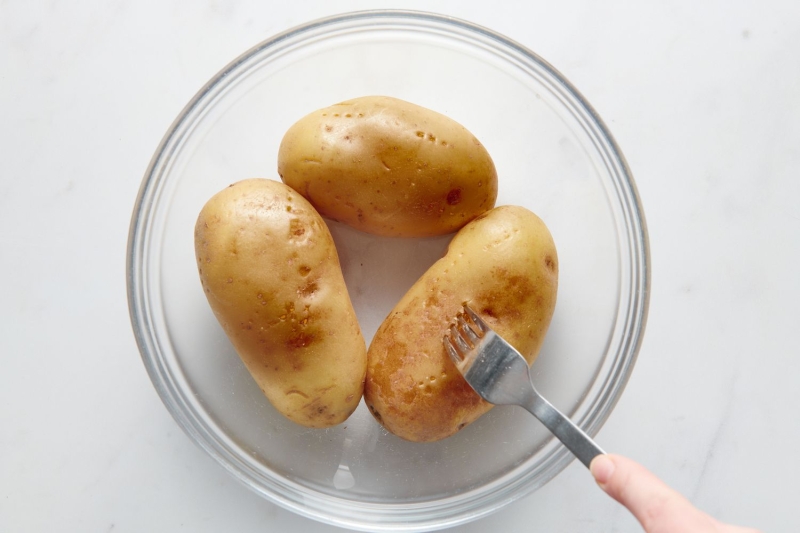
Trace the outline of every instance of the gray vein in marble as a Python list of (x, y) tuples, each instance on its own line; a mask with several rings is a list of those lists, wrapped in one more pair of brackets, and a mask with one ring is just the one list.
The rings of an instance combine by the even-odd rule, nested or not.
[(735, 362), (736, 371), (730, 379), (730, 385), (726, 393), (727, 399), (720, 418), (711, 439), (698, 476), (694, 488), (691, 493), (690, 501), (695, 502), (702, 491), (708, 480), (707, 474), (712, 463), (715, 457), (715, 452), (729, 424), (734, 404), (736, 387), (739, 377), (739, 357), (737, 356)]

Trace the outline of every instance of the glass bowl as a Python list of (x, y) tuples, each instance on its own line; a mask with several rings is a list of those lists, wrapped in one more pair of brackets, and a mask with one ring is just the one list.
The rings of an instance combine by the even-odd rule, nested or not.
[[(240, 481), (273, 502), (311, 518), (349, 528), (375, 531), (426, 530), (448, 527), (484, 516), (537, 489), (565, 468), (574, 457), (532, 417), (517, 407), (498, 407), (453, 437), (428, 445), (403, 441), (380, 428), (362, 403), (347, 422), (327, 430), (306, 429), (287, 421), (270, 405), (244, 367), (211, 312), (200, 285), (193, 252), (193, 225), (205, 201), (230, 183), (249, 177), (277, 178), (277, 150), (284, 132), (299, 118), (316, 109), (357, 96), (377, 94), (397, 97), (448, 115), (477, 135), (494, 159), (499, 177), (499, 204), (522, 204), (546, 221), (558, 246), (560, 273), (558, 303), (545, 344), (532, 370), (537, 388), (592, 436), (603, 425), (629, 378), (641, 342), (648, 304), (649, 268), (647, 235), (642, 210), (629, 169), (617, 145), (597, 114), (564, 77), (536, 54), (490, 30), (448, 17), (416, 12), (381, 11), (352, 13), (312, 22), (262, 42), (234, 60), (198, 92), (170, 127), (147, 169), (132, 217), (128, 255), (128, 295), (133, 327), (146, 369), (169, 412), (192, 439)], [(398, 299), (444, 251), (451, 236), (420, 239), (377, 238), (330, 221), (348, 287), (367, 343)]]

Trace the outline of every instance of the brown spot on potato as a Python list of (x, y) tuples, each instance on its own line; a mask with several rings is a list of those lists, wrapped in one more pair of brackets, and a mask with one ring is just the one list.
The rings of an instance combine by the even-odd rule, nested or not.
[(303, 224), (299, 219), (293, 218), (290, 222), (289, 226), (289, 230), (290, 234), (289, 238), (304, 236), (306, 229)]
[(315, 335), (310, 333), (302, 332), (298, 332), (293, 335), (287, 339), (286, 344), (288, 348), (294, 349), (298, 349), (307, 347), (315, 341)]
[(462, 198), (462, 192), (460, 188), (456, 188), (451, 190), (448, 192), (446, 200), (449, 205), (456, 205), (461, 202)]
[(315, 294), (318, 290), (318, 286), (315, 280), (309, 283), (297, 291), (299, 296), (305, 297), (309, 297)]
[(555, 263), (552, 257), (548, 255), (544, 258), (545, 265), (552, 273), (555, 269)]
[(429, 295), (425, 302), (424, 307), (428, 308), (430, 307), (434, 307), (438, 306), (440, 302), (439, 298), (437, 294), (432, 294), (430, 295)]
[(305, 265), (301, 265), (298, 269), (298, 273), (302, 276), (304, 277), (308, 275), (310, 273), (311, 269), (311, 268)]

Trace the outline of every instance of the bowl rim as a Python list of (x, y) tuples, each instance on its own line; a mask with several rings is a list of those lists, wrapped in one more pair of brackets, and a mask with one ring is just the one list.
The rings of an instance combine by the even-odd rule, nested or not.
[[(126, 262), (126, 282), (130, 319), (139, 352), (152, 383), (170, 414), (193, 441), (242, 483), (271, 501), (300, 515), (337, 526), (370, 531), (425, 531), (450, 527), (483, 517), (532, 492), (550, 480), (574, 458), (562, 446), (540, 484), (530, 487), (523, 483), (529, 474), (506, 485), (488, 501), (483, 491), (475, 489), (430, 503), (410, 504), (394, 509), (387, 521), (387, 504), (362, 502), (320, 494), (287, 480), (270, 490), (245, 473), (247, 465), (220, 442), (211, 443), (200, 428), (206, 425), (179, 405), (173, 383), (166, 379), (162, 362), (154, 357), (154, 344), (142, 301), (146, 300), (137, 267), (145, 240), (140, 222), (152, 208), (154, 190), (158, 188), (154, 173), (163, 159), (170, 156), (165, 152), (190, 114), (218, 84), (240, 65), (261, 51), (312, 31), (355, 21), (385, 21), (428, 22), (477, 34), (528, 58), (543, 68), (575, 98), (607, 142), (624, 178), (634, 222), (634, 240), (638, 247), (632, 247), (637, 272), (641, 279), (631, 297), (635, 308), (629, 314), (638, 325), (627, 342), (629, 357), (624, 365), (617, 369), (614, 386), (604, 394), (602, 410), (584, 431), (594, 436), (606, 421), (628, 383), (641, 347), (648, 317), (651, 279), (650, 247), (647, 227), (640, 196), (627, 162), (611, 132), (592, 106), (565, 76), (537, 54), (513, 40), (485, 27), (455, 17), (423, 11), (382, 9), (348, 12), (317, 19), (298, 25), (259, 42), (228, 63), (201, 88), (179, 113), (162, 138), (147, 167), (136, 198), (129, 228)], [(416, 515), (421, 511), (426, 514), (423, 520)], [(286, 497), (287, 492), (300, 497)]]

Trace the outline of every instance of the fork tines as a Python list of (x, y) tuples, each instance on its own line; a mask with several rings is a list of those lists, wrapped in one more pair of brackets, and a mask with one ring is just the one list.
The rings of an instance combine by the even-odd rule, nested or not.
[(488, 327), (480, 317), (465, 304), (462, 312), (458, 313), (456, 317), (455, 324), (450, 325), (449, 332), (443, 339), (446, 351), (453, 361), (457, 363), (464, 359), (467, 353), (474, 348), (487, 331)]

